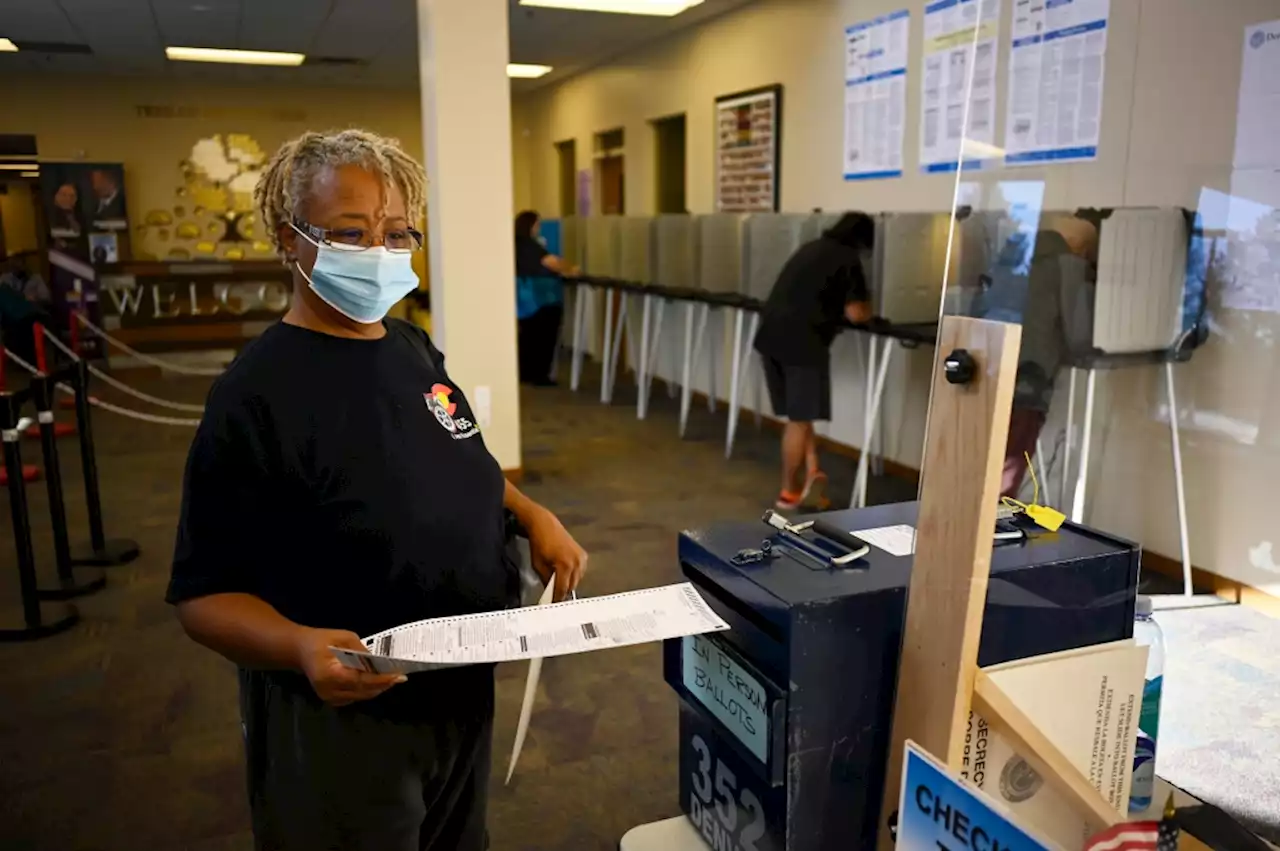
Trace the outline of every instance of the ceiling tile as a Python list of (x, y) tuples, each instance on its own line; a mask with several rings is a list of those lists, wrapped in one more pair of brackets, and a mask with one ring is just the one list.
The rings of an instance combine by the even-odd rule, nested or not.
[(245, 3), (239, 31), (240, 41), (239, 46), (245, 49), (299, 52), (309, 53), (321, 27), (331, 11), (333, 0), (253, 0)]
[(131, 68), (160, 67), (164, 64), (163, 45), (148, 4), (137, 0), (60, 0), (62, 8), (97, 56), (113, 62), (119, 62)]
[(381, 53), (388, 41), (404, 30), (416, 31), (416, 12), (412, 0), (335, 0), (333, 11), (322, 27), (310, 53), (320, 56), (349, 57), (371, 59)]
[[(237, 46), (242, 0), (149, 0), (164, 44), (168, 46), (183, 46), (233, 48)], [(265, 0), (254, 0), (259, 3)]]
[(78, 43), (80, 38), (54, 0), (0, 0), (0, 35), (15, 41), (36, 41)]

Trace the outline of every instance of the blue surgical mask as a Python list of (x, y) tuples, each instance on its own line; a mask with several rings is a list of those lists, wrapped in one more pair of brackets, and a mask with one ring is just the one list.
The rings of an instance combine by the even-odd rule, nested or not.
[(418, 279), (412, 268), (410, 252), (391, 252), (383, 245), (356, 251), (345, 250), (314, 241), (299, 231), (302, 236), (317, 246), (317, 259), (309, 275), (299, 267), (300, 271), (318, 297), (341, 314), (361, 324), (373, 324), (381, 321), (395, 304), (418, 287)]

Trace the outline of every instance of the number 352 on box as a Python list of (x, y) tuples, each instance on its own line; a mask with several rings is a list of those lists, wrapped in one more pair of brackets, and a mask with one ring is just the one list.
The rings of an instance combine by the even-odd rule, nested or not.
[(785, 809), (785, 787), (770, 788), (734, 750), (719, 741), (708, 723), (687, 706), (682, 705), (680, 761), (681, 765), (680, 791), (686, 813), (712, 851), (783, 851), (785, 844), (782, 828)]

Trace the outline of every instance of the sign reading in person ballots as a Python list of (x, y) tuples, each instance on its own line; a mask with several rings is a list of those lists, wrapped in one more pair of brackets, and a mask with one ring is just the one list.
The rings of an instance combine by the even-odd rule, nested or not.
[(765, 686), (712, 640), (690, 635), (682, 640), (682, 679), (684, 687), (754, 755), (763, 762), (768, 762), (769, 721), (769, 701)]
[(961, 780), (909, 740), (905, 748), (903, 780), (898, 811), (896, 851), (946, 851), (964, 849), (981, 851), (1061, 851), (1056, 847), (1035, 838), (1017, 825), (985, 795)]

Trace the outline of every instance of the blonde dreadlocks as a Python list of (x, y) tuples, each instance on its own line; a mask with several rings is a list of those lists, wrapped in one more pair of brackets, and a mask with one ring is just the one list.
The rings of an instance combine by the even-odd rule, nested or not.
[(254, 199), (262, 224), (277, 252), (283, 256), (284, 250), (279, 233), (282, 225), (287, 225), (306, 197), (317, 174), (325, 168), (355, 165), (377, 174), (385, 184), (393, 181), (402, 193), (410, 220), (416, 220), (421, 216), (425, 199), (426, 177), (422, 166), (402, 150), (398, 142), (364, 130), (349, 129), (322, 133), (308, 132), (280, 146), (255, 186)]

